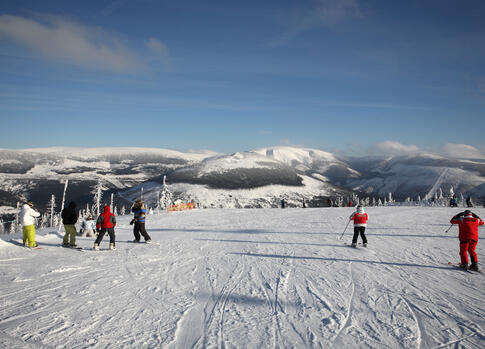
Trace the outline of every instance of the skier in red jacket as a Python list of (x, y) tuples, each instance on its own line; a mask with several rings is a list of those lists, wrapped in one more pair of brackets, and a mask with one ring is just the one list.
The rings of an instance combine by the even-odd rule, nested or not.
[(115, 250), (115, 233), (114, 229), (116, 225), (116, 219), (115, 215), (110, 212), (110, 206), (107, 204), (104, 208), (104, 212), (97, 217), (96, 229), (99, 234), (94, 244), (93, 250), (99, 250), (99, 245), (103, 238), (106, 232), (108, 232), (110, 239), (110, 249)]
[(485, 224), (480, 218), (469, 210), (467, 210), (453, 217), (450, 221), (451, 224), (459, 224), (459, 229), (460, 251), (461, 262), (460, 267), (466, 269), (468, 268), (468, 256), (467, 251), (470, 255), (471, 263), (469, 267), (470, 270), (478, 271), (478, 259), (475, 250), (478, 240), (478, 227)]
[(352, 241), (352, 247), (356, 247), (358, 238), (360, 233), (364, 247), (367, 247), (367, 239), (365, 235), (366, 223), (368, 219), (367, 213), (365, 213), (364, 208), (360, 205), (358, 205), (355, 212), (349, 217), (350, 220), (354, 220), (354, 235)]

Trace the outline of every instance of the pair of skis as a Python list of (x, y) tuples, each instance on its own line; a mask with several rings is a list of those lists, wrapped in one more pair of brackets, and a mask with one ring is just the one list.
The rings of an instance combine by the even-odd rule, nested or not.
[(451, 262), (449, 262), (446, 264), (454, 268), (459, 269), (466, 272), (471, 273), (478, 273), (482, 274), (483, 273), (479, 270), (469, 270), (471, 269), (461, 267), (459, 264)]

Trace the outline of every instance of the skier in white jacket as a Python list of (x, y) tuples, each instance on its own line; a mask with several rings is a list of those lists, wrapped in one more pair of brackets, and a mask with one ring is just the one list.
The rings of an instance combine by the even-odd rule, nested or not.
[(20, 220), (23, 226), (23, 245), (30, 247), (36, 247), (37, 245), (35, 241), (35, 218), (40, 216), (40, 213), (33, 209), (33, 201), (29, 201), (23, 205), (20, 214)]
[(96, 224), (92, 216), (88, 216), (81, 224), (82, 233), (81, 236), (83, 237), (87, 236), (88, 237), (93, 237), (95, 236)]

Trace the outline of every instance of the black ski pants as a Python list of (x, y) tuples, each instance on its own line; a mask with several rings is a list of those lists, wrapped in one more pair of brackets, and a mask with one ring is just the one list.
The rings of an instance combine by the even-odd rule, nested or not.
[(354, 233), (352, 241), (352, 243), (357, 243), (357, 242), (359, 235), (360, 235), (362, 239), (362, 243), (367, 243), (367, 239), (365, 235), (365, 227), (354, 227)]
[(102, 228), (98, 235), (97, 239), (96, 239), (95, 243), (99, 246), (106, 232), (109, 234), (110, 238), (110, 243), (115, 244), (115, 232), (114, 228)]
[(151, 238), (148, 234), (145, 228), (145, 223), (143, 223), (135, 222), (134, 227), (133, 233), (134, 233), (135, 240), (139, 241), (140, 239), (140, 232), (143, 237), (144, 237), (145, 241), (150, 240), (151, 240)]

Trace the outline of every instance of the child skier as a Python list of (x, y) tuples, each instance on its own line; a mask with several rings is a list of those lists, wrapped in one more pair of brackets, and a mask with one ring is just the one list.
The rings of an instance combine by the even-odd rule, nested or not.
[(116, 225), (116, 220), (115, 215), (110, 212), (110, 206), (106, 205), (104, 208), (104, 212), (97, 217), (96, 229), (99, 234), (94, 244), (93, 250), (99, 250), (99, 245), (103, 238), (106, 232), (108, 232), (110, 239), (110, 243), (109, 248), (113, 251), (115, 248), (115, 231), (114, 229)]
[(468, 253), (470, 254), (471, 264), (469, 267), (470, 270), (478, 271), (478, 261), (475, 249), (478, 242), (478, 227), (485, 224), (480, 218), (469, 210), (465, 210), (465, 211), (453, 217), (450, 221), (451, 224), (459, 224), (459, 229), (460, 251), (461, 262), (460, 267), (468, 270)]
[(134, 215), (134, 219), (131, 221), (134, 223), (134, 227), (133, 232), (135, 237), (134, 242), (140, 242), (140, 237), (141, 239), (140, 233), (144, 238), (146, 243), (151, 243), (151, 237), (147, 232), (145, 226), (146, 219), (146, 215), (147, 211), (145, 205), (144, 207), (143, 202), (141, 199), (136, 201), (131, 210)]
[(94, 237), (95, 235), (96, 225), (94, 221), (92, 216), (88, 216), (81, 224), (82, 233), (81, 236), (84, 237)]
[(356, 247), (358, 238), (360, 233), (364, 247), (367, 247), (367, 239), (365, 233), (366, 224), (368, 217), (367, 213), (365, 213), (364, 208), (360, 205), (358, 205), (355, 212), (351, 215), (349, 219), (354, 221), (354, 235), (352, 241), (352, 247)]
[(23, 245), (33, 248), (38, 246), (35, 240), (35, 233), (36, 233), (34, 224), (35, 222), (35, 218), (40, 216), (40, 213), (33, 209), (33, 201), (29, 201), (23, 205), (20, 214), (20, 220), (23, 226)]

